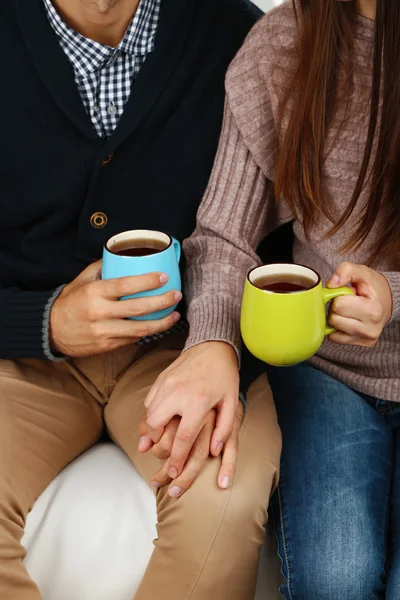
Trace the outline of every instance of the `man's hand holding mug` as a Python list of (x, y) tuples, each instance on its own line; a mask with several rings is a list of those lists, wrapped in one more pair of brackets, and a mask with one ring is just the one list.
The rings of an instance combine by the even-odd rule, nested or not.
[[(130, 231), (113, 237), (105, 246), (103, 260), (88, 266), (78, 277), (65, 287), (52, 307), (50, 318), (50, 328), (51, 344), (54, 351), (72, 357), (82, 357), (105, 353), (136, 342), (142, 338), (166, 331), (179, 321), (180, 315), (174, 310), (182, 298), (179, 268), (180, 248), (178, 242), (162, 232), (142, 231)], [(129, 247), (135, 247), (140, 254), (127, 254)], [(148, 245), (147, 250), (143, 245), (146, 241)], [(155, 248), (150, 246), (153, 240)]]

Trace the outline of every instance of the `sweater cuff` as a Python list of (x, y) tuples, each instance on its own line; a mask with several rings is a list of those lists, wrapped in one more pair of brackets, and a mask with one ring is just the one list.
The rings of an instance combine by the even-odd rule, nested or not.
[(51, 310), (55, 302), (61, 293), (65, 286), (63, 285), (57, 288), (49, 299), (45, 307), (42, 324), (42, 339), (43, 351), (45, 356), (49, 361), (56, 362), (61, 362), (67, 359), (67, 357), (61, 354), (57, 354), (52, 351), (50, 344), (50, 318)]
[(43, 320), (46, 307), (56, 291), (52, 290), (30, 292), (9, 290), (2, 295), (0, 305), (1, 309), (0, 322), (0, 358), (14, 359), (25, 358), (46, 359), (43, 347)]
[(188, 310), (187, 317), (190, 326), (189, 335), (184, 348), (185, 351), (194, 346), (204, 342), (213, 341), (220, 341), (228, 343), (234, 348), (240, 364), (241, 352), (240, 319), (241, 305), (231, 297), (225, 296), (220, 296), (209, 294), (191, 302)]
[(391, 289), (392, 297), (392, 316), (390, 322), (396, 321), (400, 319), (400, 272), (382, 272), (388, 282)]

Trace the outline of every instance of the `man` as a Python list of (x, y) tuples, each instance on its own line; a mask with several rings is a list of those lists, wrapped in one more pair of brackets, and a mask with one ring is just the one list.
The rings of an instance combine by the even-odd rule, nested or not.
[[(127, 321), (128, 315), (147, 314), (173, 305), (182, 298), (180, 292), (163, 294), (164, 275), (159, 273), (110, 281), (99, 281), (102, 246), (109, 237), (122, 230), (143, 228), (165, 230), (182, 241), (194, 228), (196, 212), (210, 174), (222, 122), (224, 73), (259, 12), (245, 0), (5, 0), (0, 4), (0, 36), (4, 59), (1, 65), (2, 148), (0, 166), (0, 376), (0, 597), (9, 600), (40, 600), (40, 592), (23, 567), (24, 551), (20, 544), (26, 517), (34, 502), (59, 471), (98, 440), (105, 430), (122, 449), (157, 492), (158, 532), (155, 551), (135, 599), (248, 600), (254, 589), (258, 550), (262, 544), (266, 502), (276, 479), (280, 440), (274, 410), (262, 379), (249, 390), (246, 418), (240, 403), (237, 358), (232, 346), (220, 340), (219, 324), (223, 311), (208, 322), (201, 307), (191, 303), (190, 334), (176, 328), (178, 312), (161, 321)], [(145, 300), (117, 301), (122, 296), (159, 287), (161, 295)]]

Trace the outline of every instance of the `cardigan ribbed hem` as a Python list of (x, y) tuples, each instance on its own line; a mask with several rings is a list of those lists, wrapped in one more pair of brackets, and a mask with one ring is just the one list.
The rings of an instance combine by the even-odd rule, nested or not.
[(392, 304), (392, 316), (390, 322), (397, 321), (400, 319), (400, 272), (382, 272), (389, 284), (391, 289), (393, 306)]
[(51, 310), (55, 302), (61, 293), (65, 286), (65, 284), (57, 288), (47, 302), (43, 316), (42, 329), (42, 339), (43, 351), (46, 357), (49, 361), (56, 362), (61, 362), (67, 359), (68, 357), (64, 355), (52, 353), (54, 352), (51, 350), (50, 341), (50, 318)]
[(1, 298), (0, 337), (3, 354), (0, 358), (8, 357), (12, 359), (25, 358), (46, 359), (43, 347), (43, 321), (45, 312), (51, 298), (55, 295), (55, 290), (34, 292), (11, 290)]
[(184, 351), (203, 342), (212, 341), (220, 341), (228, 343), (234, 348), (240, 364), (241, 353), (240, 322), (240, 312), (241, 306), (236, 300), (229, 296), (208, 294), (192, 301), (188, 309), (187, 317), (190, 325), (189, 335), (184, 348)]

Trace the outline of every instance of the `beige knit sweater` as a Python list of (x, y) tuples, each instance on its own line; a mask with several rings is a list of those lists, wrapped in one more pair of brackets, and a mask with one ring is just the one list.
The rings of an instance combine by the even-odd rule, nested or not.
[[(293, 44), (297, 27), (291, 3), (287, 2), (266, 15), (255, 27), (229, 69), (226, 82), (227, 98), (224, 123), (220, 145), (211, 179), (198, 214), (198, 224), (194, 235), (183, 244), (187, 262), (187, 273), (185, 285), (190, 331), (187, 347), (209, 340), (223, 340), (233, 345), (239, 353), (240, 343), (239, 325), (241, 300), (246, 273), (259, 261), (255, 251), (261, 239), (280, 225), (294, 219), (284, 203), (275, 208), (273, 187), (275, 154), (278, 144), (276, 121), (278, 106), (287, 72), (292, 66), (284, 50)], [(374, 23), (359, 16), (354, 49), (355, 81), (345, 127), (339, 132), (340, 110), (332, 125), (329, 137), (329, 150), (324, 166), (324, 190), (340, 215), (350, 200), (356, 183), (365, 146), (368, 121), (368, 107), (372, 78), (372, 52), (374, 36)], [(391, 286), (393, 298), (393, 316), (374, 349), (337, 345), (326, 341), (311, 363), (357, 390), (382, 399), (400, 401), (400, 272), (390, 270), (384, 259), (373, 268), (384, 273)], [(322, 217), (307, 241), (300, 223), (294, 222), (294, 261), (317, 269), (325, 282), (343, 260), (364, 264), (369, 251), (369, 243), (359, 250), (343, 254), (339, 250), (355, 228), (357, 209), (342, 231), (333, 238), (323, 240), (324, 234), (332, 225)], [(372, 229), (369, 241), (373, 241), (377, 231)], [(364, 195), (359, 202), (359, 208), (365, 200)]]

